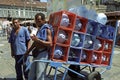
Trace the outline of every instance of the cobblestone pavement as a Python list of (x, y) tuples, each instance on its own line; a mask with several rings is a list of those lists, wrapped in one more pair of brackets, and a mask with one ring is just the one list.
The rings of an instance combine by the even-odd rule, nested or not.
[[(10, 48), (9, 44), (6, 39), (6, 37), (0, 37), (0, 80), (5, 80), (5, 79), (2, 78), (6, 78), (6, 80), (10, 80), (15, 80), (15, 75), (14, 64), (14, 60), (15, 59), (11, 58), (10, 53)], [(105, 80), (116, 80), (120, 79), (120, 47), (116, 48), (115, 47), (114, 54), (112, 62), (112, 65), (110, 70), (108, 70), (102, 74), (102, 76), (104, 79)], [(59, 74), (57, 78), (57, 80), (63, 80), (61, 79), (62, 75), (63, 74), (58, 73)], [(52, 79), (54, 74), (53, 75), (54, 71), (53, 70), (49, 77), (49, 79), (54, 80)], [(65, 80), (70, 80), (68, 76)], [(49, 67), (48, 70), (49, 72)]]

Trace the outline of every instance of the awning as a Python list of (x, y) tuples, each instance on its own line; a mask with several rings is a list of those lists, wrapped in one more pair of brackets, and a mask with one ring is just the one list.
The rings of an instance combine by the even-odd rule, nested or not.
[(21, 24), (28, 23), (34, 23), (34, 20), (24, 20), (26, 21), (22, 21)]

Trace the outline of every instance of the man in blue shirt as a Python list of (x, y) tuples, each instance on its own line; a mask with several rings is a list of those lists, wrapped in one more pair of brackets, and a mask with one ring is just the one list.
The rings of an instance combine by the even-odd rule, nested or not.
[(25, 72), (26, 65), (22, 64), (27, 60), (27, 58), (22, 60), (19, 62), (19, 61), (23, 56), (28, 49), (29, 49), (30, 45), (30, 35), (28, 30), (27, 29), (27, 28), (20, 26), (20, 22), (19, 19), (13, 19), (12, 24), (13, 22), (13, 28), (10, 35), (9, 41), (11, 48), (11, 55), (15, 60), (15, 64), (16, 76), (17, 80), (23, 80), (23, 72), (24, 74), (25, 80), (28, 80), (28, 72)]

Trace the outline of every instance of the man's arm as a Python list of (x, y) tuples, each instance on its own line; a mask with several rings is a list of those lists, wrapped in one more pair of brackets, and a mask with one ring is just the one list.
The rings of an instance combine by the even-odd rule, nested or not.
[(49, 29), (47, 29), (47, 41), (42, 40), (38, 38), (37, 39), (37, 35), (36, 37), (35, 35), (31, 37), (33, 41), (34, 41), (38, 44), (46, 46), (52, 46), (52, 37), (51, 30)]
[(30, 40), (29, 40), (25, 43), (27, 43), (26, 48), (27, 46), (27, 51), (29, 49), (31, 44), (30, 45)]
[(25, 28), (25, 37), (27, 50), (29, 49), (31, 45), (30, 42), (30, 35), (29, 31)]
[(10, 42), (11, 52), (11, 57), (13, 57), (14, 59), (15, 54), (11, 43)]
[(36, 43), (34, 41), (32, 45), (30, 46), (32, 47), (29, 47), (25, 54), (25, 55), (29, 55), (29, 54), (35, 47)]

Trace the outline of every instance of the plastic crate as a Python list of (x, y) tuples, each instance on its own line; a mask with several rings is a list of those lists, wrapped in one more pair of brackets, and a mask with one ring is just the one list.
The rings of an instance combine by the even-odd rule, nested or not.
[(84, 49), (83, 48), (82, 53), (80, 56), (80, 64), (90, 64), (91, 63), (92, 55), (93, 51), (91, 50)]
[(54, 25), (53, 22), (54, 24), (54, 14), (52, 12), (49, 17), (49, 24)]
[(77, 33), (75, 31), (72, 36), (71, 47), (76, 48), (82, 48), (83, 47), (83, 43), (85, 36), (85, 35), (81, 33)]
[[(72, 31), (68, 30), (59, 29), (57, 36), (53, 36), (56, 37), (57, 41), (57, 43), (63, 44), (70, 45), (70, 41), (72, 37)], [(62, 37), (63, 37), (63, 38), (62, 39)]]
[(87, 33), (91, 35), (97, 35), (98, 31), (98, 23), (94, 21), (90, 20), (88, 20), (87, 27)]
[(67, 62), (68, 52), (69, 47), (67, 46), (60, 45), (56, 44), (58, 45), (54, 45), (54, 49), (52, 53), (52, 58), (50, 58), (54, 61), (63, 62)]
[(94, 50), (93, 49), (95, 38), (95, 36), (89, 35), (85, 35), (85, 39), (83, 43), (83, 48), (88, 49)]
[(111, 54), (111, 52), (103, 52), (102, 57), (101, 65), (105, 65), (106, 66), (110, 64)]
[(80, 32), (86, 33), (86, 26), (88, 21), (89, 20), (85, 18), (80, 16), (77, 16), (75, 23), (77, 23), (75, 25), (75, 29), (73, 30)]
[(99, 23), (97, 23), (97, 31), (95, 35), (98, 37), (101, 37), (99, 36), (103, 35), (103, 28), (107, 26), (105, 26)]
[(54, 26), (60, 26), (60, 24), (62, 16), (62, 12), (54, 12), (53, 14), (52, 12), (52, 17), (49, 18), (52, 19), (53, 19), (51, 24)]
[[(50, 22), (53, 26), (57, 26), (67, 28), (74, 29), (75, 25), (74, 27), (75, 24), (76, 14), (75, 14), (71, 12), (65, 11), (67, 10), (63, 10), (61, 11), (55, 12), (50, 15), (50, 19), (53, 19), (51, 20), (53, 21), (50, 20)], [(64, 27), (64, 25), (65, 25), (65, 26)]]
[(95, 65), (101, 65), (102, 57), (102, 52), (98, 52), (94, 51), (92, 55), (92, 64)]
[(115, 28), (111, 26), (108, 25), (104, 26), (106, 25), (101, 25), (102, 27), (101, 26), (102, 32), (103, 33), (99, 36), (106, 39), (110, 39), (113, 40), (115, 37)]
[(79, 63), (80, 59), (81, 49), (70, 48), (68, 59), (68, 61), (72, 62), (70, 61), (75, 62)]
[(109, 39), (113, 40), (115, 37), (115, 28), (109, 25), (107, 25), (108, 33), (109, 31), (108, 35), (108, 39)]
[(105, 40), (104, 47), (104, 51), (108, 52), (112, 52), (113, 45), (113, 41), (109, 40)]
[(93, 47), (94, 51), (103, 51), (104, 47), (104, 41), (105, 43), (104, 39), (97, 37), (96, 38), (94, 41), (94, 43)]

